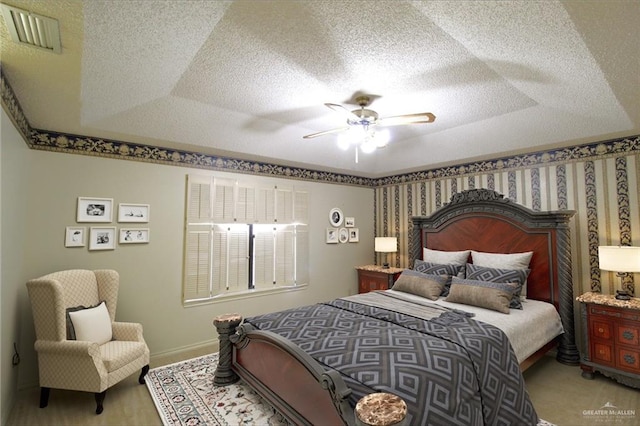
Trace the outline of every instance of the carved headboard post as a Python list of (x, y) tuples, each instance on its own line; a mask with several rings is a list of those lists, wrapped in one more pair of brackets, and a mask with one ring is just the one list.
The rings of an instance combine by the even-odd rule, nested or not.
[(531, 262), (527, 297), (552, 303), (556, 306), (564, 327), (564, 333), (560, 339), (557, 356), (558, 362), (577, 366), (580, 357), (575, 343), (573, 286), (571, 267), (571, 255), (569, 222), (576, 212), (568, 210), (543, 212), (531, 210), (508, 199), (494, 191), (486, 189), (473, 189), (454, 194), (449, 202), (429, 216), (412, 218), (413, 228), (413, 242), (409, 250), (411, 266), (416, 259), (422, 259), (422, 247), (448, 251), (471, 250), (501, 253), (534, 252)]

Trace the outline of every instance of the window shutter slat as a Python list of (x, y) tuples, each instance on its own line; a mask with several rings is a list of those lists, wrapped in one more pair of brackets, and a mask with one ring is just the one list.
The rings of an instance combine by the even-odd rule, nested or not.
[(295, 276), (296, 285), (309, 284), (309, 237), (308, 226), (300, 225), (296, 225), (296, 230), (295, 249), (296, 269)]

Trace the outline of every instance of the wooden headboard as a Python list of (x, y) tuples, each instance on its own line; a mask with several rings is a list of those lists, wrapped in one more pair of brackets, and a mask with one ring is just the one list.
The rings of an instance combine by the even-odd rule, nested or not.
[(571, 249), (568, 223), (575, 212), (569, 210), (545, 212), (534, 211), (505, 198), (497, 192), (485, 189), (474, 189), (455, 194), (448, 203), (428, 217), (412, 217), (413, 229), (409, 254), (412, 267), (415, 259), (422, 259), (423, 247), (438, 250), (450, 251), (471, 250), (494, 253), (516, 253), (533, 251), (530, 267), (531, 272), (527, 280), (527, 298), (553, 303), (560, 314), (565, 332), (560, 339), (557, 356), (558, 361), (572, 365), (579, 365), (579, 353), (575, 344), (573, 300), (573, 288), (571, 268)]

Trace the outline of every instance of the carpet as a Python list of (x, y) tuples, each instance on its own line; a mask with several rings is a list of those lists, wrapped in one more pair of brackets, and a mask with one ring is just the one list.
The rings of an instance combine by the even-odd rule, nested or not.
[(247, 385), (242, 382), (222, 387), (213, 386), (214, 373), (219, 355), (215, 353), (177, 363), (152, 369), (148, 372), (146, 383), (164, 426), (173, 426), (220, 425), (225, 426), (248, 425), (287, 425), (286, 421), (267, 404)]
[[(217, 387), (213, 385), (213, 378), (219, 355), (215, 353), (177, 363), (152, 369), (148, 372), (146, 383), (164, 426), (191, 426), (204, 425), (208, 426), (219, 425), (225, 426), (248, 425), (266, 425), (275, 426), (284, 425), (288, 423), (242, 381), (229, 386)], [(537, 426), (555, 426), (541, 419)]]

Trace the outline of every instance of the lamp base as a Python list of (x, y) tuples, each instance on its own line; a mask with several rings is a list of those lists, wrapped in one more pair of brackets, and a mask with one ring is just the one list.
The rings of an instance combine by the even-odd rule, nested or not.
[(616, 293), (615, 298), (619, 300), (630, 300), (631, 298), (630, 294), (625, 290), (616, 290)]

